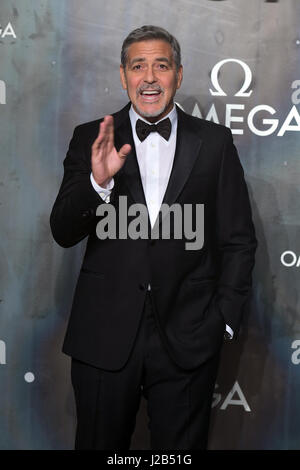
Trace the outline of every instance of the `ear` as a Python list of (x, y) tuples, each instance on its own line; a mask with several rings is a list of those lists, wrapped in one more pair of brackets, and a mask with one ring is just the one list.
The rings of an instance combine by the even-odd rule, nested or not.
[(181, 85), (183, 77), (183, 67), (181, 64), (177, 73), (177, 83), (176, 88), (179, 89)]
[(125, 71), (123, 65), (120, 65), (120, 76), (121, 82), (123, 89), (127, 90), (127, 84), (126, 80)]

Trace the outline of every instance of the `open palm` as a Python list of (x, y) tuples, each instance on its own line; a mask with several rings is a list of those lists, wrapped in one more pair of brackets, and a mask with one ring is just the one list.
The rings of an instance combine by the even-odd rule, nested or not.
[(92, 151), (91, 160), (93, 176), (97, 184), (98, 184), (104, 188), (125, 163), (126, 157), (131, 152), (131, 146), (128, 144), (124, 144), (118, 153), (114, 145), (114, 125), (112, 116), (108, 115), (104, 119), (100, 124), (99, 133), (92, 146)]

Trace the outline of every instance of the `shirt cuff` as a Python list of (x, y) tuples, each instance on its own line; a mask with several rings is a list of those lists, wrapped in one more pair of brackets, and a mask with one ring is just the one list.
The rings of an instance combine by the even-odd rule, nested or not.
[(97, 184), (93, 176), (92, 171), (90, 175), (90, 180), (92, 185), (94, 189), (104, 201), (108, 203), (110, 200), (110, 195), (112, 190), (114, 186), (114, 179), (112, 178), (110, 182), (107, 184), (106, 188), (104, 188)]
[(226, 324), (226, 331), (229, 333), (230, 337), (229, 339), (232, 339), (234, 334), (232, 329)]

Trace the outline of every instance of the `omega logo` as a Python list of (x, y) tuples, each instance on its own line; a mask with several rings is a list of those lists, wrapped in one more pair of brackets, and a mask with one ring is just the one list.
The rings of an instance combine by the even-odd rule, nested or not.
[[(300, 80), (294, 80), (290, 86), (292, 88), (291, 99), (292, 105), (282, 124), (277, 117), (264, 117), (265, 114), (272, 116), (278, 111), (268, 104), (258, 104), (248, 111), (248, 115), (244, 117), (245, 109), (245, 104), (241, 103), (229, 103), (225, 102), (225, 114), (222, 108), (223, 104), (213, 102), (204, 117), (196, 102), (191, 115), (220, 124), (221, 123), (232, 130), (232, 134), (244, 134), (246, 124), (249, 131), (258, 136), (264, 137), (275, 133), (279, 137), (284, 136), (286, 132), (300, 132), (300, 115), (296, 105), (300, 103)], [(220, 85), (219, 80), (219, 70), (227, 63), (236, 63), (242, 68), (244, 75), (243, 85), (235, 92), (234, 96), (240, 98), (249, 98), (253, 91), (250, 87), (252, 82), (252, 72), (249, 66), (244, 62), (238, 59), (232, 58), (228, 58), (222, 60), (215, 64), (211, 72), (211, 81), (214, 88), (209, 88), (210, 94), (214, 96), (226, 97), (227, 95)], [(223, 114), (222, 118), (220, 113)]]
[(249, 97), (252, 93), (253, 90), (247, 91), (251, 84), (252, 78), (252, 73), (250, 67), (244, 62), (238, 59), (230, 58), (219, 61), (213, 68), (211, 74), (211, 81), (216, 91), (214, 91), (210, 88), (209, 90), (212, 96), (228, 96), (222, 89), (219, 83), (218, 78), (219, 71), (222, 66), (226, 63), (231, 62), (237, 63), (241, 66), (243, 70), (245, 75), (244, 82), (240, 90), (236, 92), (234, 96), (241, 97)]
[(294, 267), (292, 266), (300, 267), (300, 256), (298, 256), (292, 251), (286, 251), (284, 252), (283, 252), (280, 259), (282, 264), (287, 267)]
[[(234, 385), (225, 398), (222, 404), (219, 409), (222, 410), (226, 410), (229, 405), (242, 406), (246, 412), (251, 412), (251, 409), (239, 384), (238, 381), (235, 381)], [(213, 408), (220, 404), (223, 397), (221, 393), (213, 393), (212, 409)], [(215, 384), (215, 389), (218, 388), (218, 384)], [(235, 394), (237, 398), (233, 398)]]
[(10, 21), (3, 30), (0, 23), (0, 36), (1, 38), (5, 38), (7, 36), (11, 36), (16, 39), (17, 37), (12, 25)]

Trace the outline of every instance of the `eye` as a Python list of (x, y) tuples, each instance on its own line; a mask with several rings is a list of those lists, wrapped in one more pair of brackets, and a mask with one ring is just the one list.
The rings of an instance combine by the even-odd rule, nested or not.
[(136, 64), (138, 65), (135, 65), (131, 68), (134, 70), (141, 70), (142, 67), (141, 64)]
[(162, 63), (158, 65), (158, 68), (161, 70), (167, 70), (168, 67), (164, 64)]

